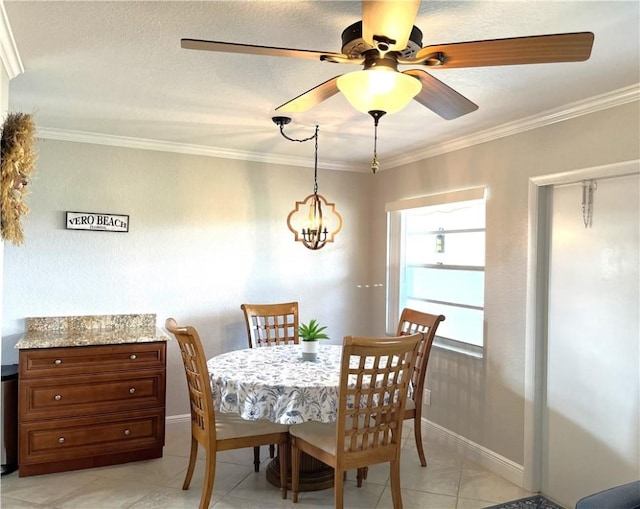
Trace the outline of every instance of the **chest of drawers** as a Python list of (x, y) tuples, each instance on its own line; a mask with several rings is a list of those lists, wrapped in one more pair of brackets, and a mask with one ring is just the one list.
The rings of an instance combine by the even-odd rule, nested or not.
[(100, 466), (161, 457), (165, 432), (166, 341), (107, 345), (21, 349), (19, 353), (19, 476), (25, 476)]

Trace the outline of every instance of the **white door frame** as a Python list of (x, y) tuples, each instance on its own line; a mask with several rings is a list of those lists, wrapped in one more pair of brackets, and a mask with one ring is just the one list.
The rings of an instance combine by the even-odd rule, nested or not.
[(537, 493), (541, 488), (544, 392), (546, 380), (546, 364), (545, 360), (546, 338), (546, 299), (548, 275), (548, 241), (549, 220), (547, 215), (548, 197), (551, 186), (578, 182), (583, 180), (609, 178), (640, 173), (640, 159), (534, 177), (529, 180), (528, 235), (527, 292), (526, 300), (524, 407), (524, 456), (523, 489)]

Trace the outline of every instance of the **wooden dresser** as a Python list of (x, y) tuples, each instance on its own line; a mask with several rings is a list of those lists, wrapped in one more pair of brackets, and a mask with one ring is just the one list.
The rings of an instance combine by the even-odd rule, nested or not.
[(155, 315), (109, 315), (86, 317), (61, 317), (28, 319), (28, 333), (19, 341), (19, 400), (18, 404), (19, 430), (19, 476), (26, 476), (107, 465), (161, 457), (165, 432), (166, 344), (167, 336), (155, 327)]

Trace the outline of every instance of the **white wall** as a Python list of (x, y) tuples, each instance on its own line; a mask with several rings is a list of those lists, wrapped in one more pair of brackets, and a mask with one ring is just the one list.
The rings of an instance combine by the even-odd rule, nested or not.
[[(16, 358), (15, 343), (25, 329), (25, 317), (117, 313), (157, 313), (159, 327), (170, 316), (199, 329), (208, 356), (246, 346), (246, 333), (240, 303), (299, 300), (302, 321), (315, 317), (327, 325), (333, 342), (340, 342), (345, 334), (368, 334), (369, 323), (366, 291), (356, 286), (367, 282), (368, 268), (370, 175), (319, 170), (319, 189), (343, 216), (344, 226), (335, 243), (313, 252), (294, 242), (285, 221), (296, 201), (313, 192), (313, 170), (194, 156), (48, 140), (38, 142), (39, 157), (28, 201), (32, 213), (23, 224), (26, 238), (24, 246), (5, 245), (4, 282), (3, 359)], [(129, 214), (131, 231), (124, 233), (65, 230), (65, 210)], [(176, 344), (169, 347), (167, 415), (188, 414), (186, 386)]]
[[(386, 224), (385, 203), (418, 196), (483, 185), (488, 186), (486, 245), (485, 321), (486, 343), (484, 359), (476, 359), (452, 352), (434, 349), (427, 374), (427, 387), (431, 389), (431, 406), (425, 408), (425, 418), (520, 465), (524, 462), (524, 402), (526, 291), (527, 262), (528, 180), (533, 176), (637, 159), (640, 151), (640, 108), (636, 102), (461, 150), (377, 174), (374, 185), (372, 227), (373, 279), (382, 278), (385, 272)], [(384, 330), (384, 296), (376, 295), (373, 305), (376, 331)]]
[[(597, 178), (591, 225), (585, 229), (579, 204), (582, 196), (582, 184), (578, 181), (545, 189), (551, 203), (549, 209), (548, 329), (546, 346), (547, 356), (543, 427), (542, 490), (564, 507), (574, 507), (577, 500), (594, 492), (636, 480), (640, 475), (640, 174), (611, 178)], [(625, 169), (640, 171), (640, 163)]]

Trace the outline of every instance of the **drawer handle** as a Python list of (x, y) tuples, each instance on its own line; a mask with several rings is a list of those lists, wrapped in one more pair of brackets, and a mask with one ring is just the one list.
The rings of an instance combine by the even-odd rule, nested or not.
[(60, 394), (56, 394), (54, 397), (55, 400), (58, 401), (62, 399), (62, 396)]
[(130, 394), (134, 394), (136, 391), (137, 390), (133, 387), (129, 389)]
[(125, 436), (129, 436), (130, 435), (130, 431), (129, 429), (125, 429), (124, 434)]
[(64, 437), (60, 437), (58, 440), (59, 443), (62, 444), (65, 442), (65, 438)]
[(131, 360), (135, 360), (137, 357), (137, 355), (135, 354), (131, 354), (130, 357)]
[(57, 359), (53, 362), (57, 365), (58, 365), (62, 364), (62, 360), (61, 359)]

